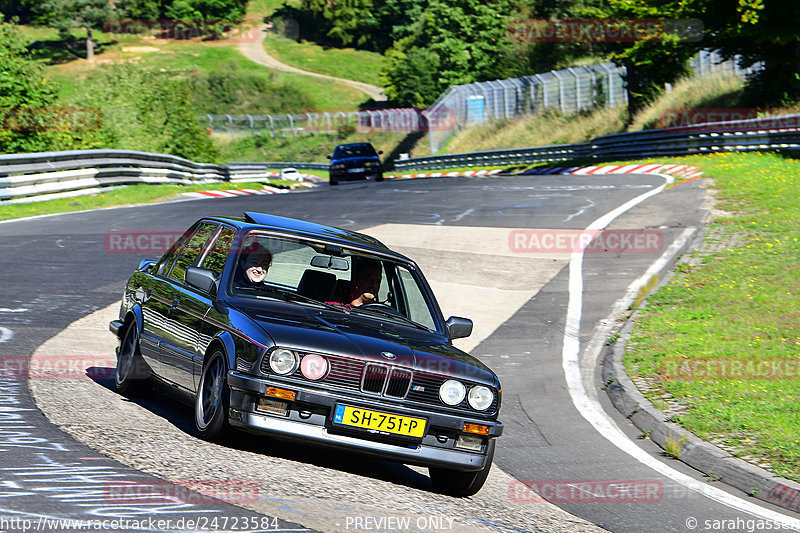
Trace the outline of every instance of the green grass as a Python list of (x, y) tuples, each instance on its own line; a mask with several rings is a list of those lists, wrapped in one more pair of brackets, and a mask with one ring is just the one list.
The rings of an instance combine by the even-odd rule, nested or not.
[[(627, 111), (624, 107), (615, 109), (599, 109), (575, 115), (570, 115), (551, 110), (517, 119), (505, 120), (468, 127), (460, 131), (449, 140), (441, 153), (460, 153), (478, 151), (584, 142), (596, 136), (618, 132), (624, 129)], [(424, 138), (418, 145), (420, 152), (427, 151), (428, 138)]]
[[(655, 390), (650, 397), (667, 393), (690, 409), (676, 421), (699, 436), (722, 444), (788, 478), (800, 481), (800, 302), (797, 291), (800, 286), (800, 181), (800, 162), (773, 154), (723, 154), (713, 156), (680, 158), (672, 161), (701, 167), (705, 176), (715, 180), (717, 207), (729, 214), (713, 220), (710, 229), (721, 249), (699, 258), (697, 266), (682, 265), (671, 281), (651, 296), (634, 329), (624, 360), (630, 374), (654, 379)], [(762, 361), (790, 366), (794, 373), (766, 375), (755, 370)], [(715, 370), (723, 363), (740, 362), (742, 369), (722, 373)], [(694, 370), (674, 372), (677, 363)]]
[(305, 41), (299, 42), (277, 35), (270, 35), (264, 41), (264, 47), (267, 53), (284, 63), (304, 70), (367, 83), (380, 86), (379, 73), (384, 59), (382, 55), (377, 53), (349, 48), (327, 48), (314, 43)]
[(261, 189), (264, 185), (283, 186), (291, 186), (294, 182), (282, 180), (271, 180), (265, 183), (217, 183), (190, 185), (160, 184), (162, 185), (140, 184), (91, 195), (29, 203), (6, 205), (0, 205), (0, 220), (7, 220), (49, 214), (71, 212), (117, 206), (133, 205), (165, 201), (176, 198), (180, 193), (204, 190), (239, 189), (246, 188)]
[[(295, 90), (306, 95), (312, 104), (309, 109), (298, 109), (291, 112), (354, 110), (367, 98), (361, 91), (343, 84), (293, 73), (274, 71), (255, 65), (239, 53), (234, 44), (228, 42), (161, 41), (157, 42), (126, 43), (98, 56), (95, 64), (78, 61), (48, 67), (48, 76), (58, 84), (59, 95), (68, 102), (75, 100), (80, 94), (87, 77), (108, 62), (132, 62), (143, 67), (174, 73), (175, 77), (196, 73), (208, 73), (235, 64), (241, 70), (262, 75), (266, 78), (271, 76), (275, 83), (289, 85)], [(270, 109), (270, 102), (264, 102), (261, 113), (265, 114), (286, 111)]]

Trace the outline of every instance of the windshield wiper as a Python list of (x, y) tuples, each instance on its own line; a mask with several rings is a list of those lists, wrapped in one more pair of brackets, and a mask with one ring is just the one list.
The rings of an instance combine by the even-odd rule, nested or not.
[(304, 295), (291, 290), (273, 286), (265, 285), (264, 287), (266, 290), (275, 292), (283, 296), (288, 300), (297, 300), (321, 306), (330, 309), (344, 312), (346, 310), (338, 306), (326, 303)]
[(347, 310), (341, 307), (329, 304), (298, 293), (291, 290), (269, 285), (264, 285), (257, 287), (248, 287), (246, 286), (238, 287), (237, 290), (241, 290), (257, 292), (272, 292), (282, 296), (285, 301), (300, 301), (320, 306), (328, 309), (346, 312)]
[(391, 311), (387, 309), (375, 308), (371, 307), (364, 309), (358, 306), (355, 306), (351, 309), (361, 312), (371, 312), (394, 319), (397, 319), (413, 327), (427, 331), (431, 331), (427, 327), (412, 320), (406, 317), (395, 310)]

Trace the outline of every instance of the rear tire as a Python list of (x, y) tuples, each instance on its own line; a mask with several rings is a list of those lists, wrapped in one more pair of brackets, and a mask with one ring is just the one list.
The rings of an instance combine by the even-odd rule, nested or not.
[(333, 186), (338, 185), (338, 180), (334, 179), (331, 177), (329, 180), (330, 185)]
[(384, 178), (383, 176), (381, 172), (381, 174), (376, 175), (376, 182), (381, 182), (385, 179)]
[(229, 431), (228, 420), (227, 416), (230, 403), (230, 390), (227, 384), (227, 367), (224, 355), (221, 350), (216, 350), (208, 357), (204, 363), (200, 381), (196, 392), (195, 405), (195, 424), (201, 438), (212, 441), (218, 440)]
[(478, 471), (470, 471), (466, 472), (434, 467), (429, 467), (429, 472), (430, 478), (436, 490), (442, 493), (457, 497), (466, 497), (471, 496), (479, 492), (486, 480), (492, 465), (495, 447), (495, 439), (490, 439), (488, 446), (486, 461), (484, 468)]
[(126, 329), (119, 349), (114, 377), (117, 391), (124, 396), (134, 396), (142, 392), (147, 381), (148, 373), (144, 371), (144, 362), (141, 356), (139, 342), (139, 330), (135, 320), (130, 323)]

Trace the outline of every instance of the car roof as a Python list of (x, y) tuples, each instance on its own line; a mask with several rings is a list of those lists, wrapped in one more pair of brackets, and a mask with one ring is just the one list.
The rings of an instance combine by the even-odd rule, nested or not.
[(226, 217), (220, 216), (206, 217), (215, 220), (224, 221), (244, 230), (255, 229), (266, 229), (302, 237), (316, 238), (347, 247), (357, 247), (381, 254), (390, 256), (407, 263), (414, 264), (412, 260), (390, 249), (380, 241), (368, 235), (354, 231), (292, 218), (256, 212), (245, 212), (243, 217)]

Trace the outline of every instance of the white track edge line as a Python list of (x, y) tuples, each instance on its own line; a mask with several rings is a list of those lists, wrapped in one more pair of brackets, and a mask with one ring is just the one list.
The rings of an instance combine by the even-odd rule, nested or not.
[[(651, 456), (628, 438), (598, 403), (591, 400), (583, 384), (580, 368), (580, 343), (579, 336), (582, 311), (582, 297), (583, 287), (582, 268), (584, 252), (580, 251), (572, 254), (569, 266), (569, 299), (562, 346), (562, 364), (569, 393), (577, 410), (601, 435), (618, 448), (651, 469), (717, 502), (760, 518), (780, 523), (786, 526), (800, 530), (800, 520), (765, 508), (695, 479), (674, 469)], [(660, 175), (665, 179), (665, 183), (657, 188), (638, 196), (600, 217), (590, 224), (585, 230), (603, 229), (616, 218), (647, 199), (663, 191), (668, 184), (674, 183), (674, 177), (667, 175)]]

